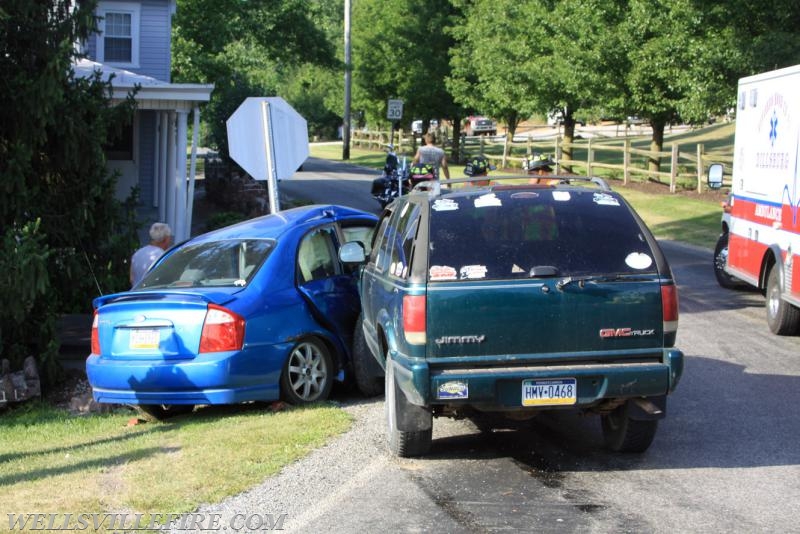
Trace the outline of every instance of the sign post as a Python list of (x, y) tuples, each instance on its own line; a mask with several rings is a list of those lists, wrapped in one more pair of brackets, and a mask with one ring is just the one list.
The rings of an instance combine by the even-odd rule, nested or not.
[(393, 139), (394, 131), (396, 128), (396, 123), (402, 119), (403, 111), (403, 100), (399, 99), (389, 99), (387, 105), (387, 118), (391, 121), (392, 125), (390, 136), (390, 144), (394, 145)]

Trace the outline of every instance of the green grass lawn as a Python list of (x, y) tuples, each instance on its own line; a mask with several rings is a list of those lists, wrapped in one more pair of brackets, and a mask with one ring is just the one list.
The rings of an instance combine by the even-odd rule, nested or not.
[(198, 408), (194, 413), (177, 417), (165, 423), (151, 422), (127, 426), (134, 413), (128, 410), (102, 415), (76, 416), (36, 402), (0, 415), (0, 508), (3, 512), (0, 533), (7, 529), (6, 513), (100, 513), (104, 512), (153, 513), (188, 513), (203, 503), (216, 502), (250, 488), (347, 429), (351, 423), (351, 417), (340, 409), (328, 404), (273, 412), (264, 404)]

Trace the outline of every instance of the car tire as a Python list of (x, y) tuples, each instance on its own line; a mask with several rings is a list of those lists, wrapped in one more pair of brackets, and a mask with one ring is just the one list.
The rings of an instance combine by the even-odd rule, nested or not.
[[(395, 455), (401, 457), (410, 457), (424, 455), (430, 450), (432, 439), (432, 416), (430, 411), (410, 404), (395, 382), (393, 365), (389, 356), (387, 354), (385, 389), (386, 394), (385, 401), (385, 412), (387, 423), (387, 436), (390, 451)], [(398, 423), (402, 417), (402, 410), (411, 410), (418, 411), (416, 419), (424, 429), (420, 430), (405, 431), (398, 429)]]
[(727, 232), (720, 234), (715, 247), (713, 259), (714, 265), (714, 273), (717, 281), (720, 286), (727, 289), (732, 289), (739, 286), (738, 280), (729, 274), (724, 270), (727, 264), (728, 254), (728, 244), (729, 234)]
[(601, 416), (601, 420), (604, 443), (607, 448), (615, 452), (630, 453), (641, 453), (647, 450), (655, 437), (658, 425), (658, 420), (643, 420), (631, 419), (628, 414), (628, 402), (608, 414)]
[(179, 415), (187, 414), (193, 411), (195, 406), (192, 404), (182, 405), (173, 404), (169, 405), (160, 404), (154, 405), (145, 404), (137, 406), (138, 410), (147, 418), (152, 420), (163, 421)]
[(766, 308), (767, 322), (771, 331), (775, 334), (780, 335), (792, 335), (797, 333), (800, 328), (800, 309), (794, 306), (782, 299), (782, 291), (779, 276), (779, 266), (773, 266), (770, 271), (768, 277), (766, 293)]
[(334, 374), (333, 361), (327, 348), (322, 342), (315, 338), (306, 338), (295, 345), (290, 352), (285, 362), (280, 381), (281, 391), (284, 399), (293, 404), (307, 404), (327, 399), (332, 388)]
[(385, 388), (383, 371), (367, 345), (363, 329), (363, 314), (360, 314), (356, 324), (353, 337), (352, 362), (353, 373), (357, 387), (365, 397), (374, 397), (379, 395), (384, 392)]

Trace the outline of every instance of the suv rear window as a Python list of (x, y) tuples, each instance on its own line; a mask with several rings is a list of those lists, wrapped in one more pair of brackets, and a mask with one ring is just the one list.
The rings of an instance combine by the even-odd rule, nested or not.
[(455, 194), (433, 200), (431, 205), (429, 275), (430, 281), (466, 279), (505, 279), (530, 277), (535, 267), (537, 272), (552, 276), (640, 274), (657, 272), (655, 262), (646, 239), (627, 205), (616, 194), (594, 190), (555, 189), (536, 191), (513, 189), (496, 189), (492, 192), (485, 191)]

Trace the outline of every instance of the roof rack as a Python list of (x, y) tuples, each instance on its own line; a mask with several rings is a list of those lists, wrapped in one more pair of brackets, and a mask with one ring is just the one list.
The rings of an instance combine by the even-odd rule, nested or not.
[[(414, 186), (413, 191), (428, 192), (433, 195), (438, 196), (441, 192), (441, 187), (453, 184), (471, 184), (475, 182), (490, 182), (489, 186), (481, 185), (484, 187), (490, 187), (493, 185), (501, 185), (497, 182), (525, 179), (525, 176), (484, 176), (463, 178), (442, 180), (439, 181), (435, 180), (420, 182)], [(537, 175), (526, 177), (547, 180), (558, 180), (560, 184), (570, 184), (576, 182), (591, 183), (597, 185), (602, 191), (611, 191), (612, 189), (606, 180), (600, 177), (552, 175)]]

